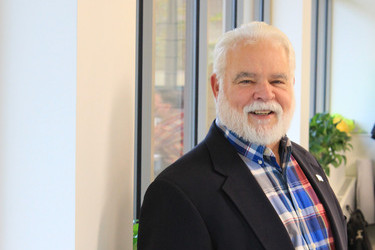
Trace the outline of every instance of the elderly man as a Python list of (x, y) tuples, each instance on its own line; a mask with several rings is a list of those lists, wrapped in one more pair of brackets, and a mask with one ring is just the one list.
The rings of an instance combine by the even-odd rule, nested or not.
[(286, 135), (294, 110), (294, 74), (295, 64), (294, 51), (288, 38), (276, 28), (261, 22), (254, 22), (226, 33), (221, 37), (215, 48), (214, 57), (214, 72), (211, 78), (212, 90), (216, 100), (217, 117), (203, 142), (162, 172), (150, 186), (145, 196), (141, 212), (138, 249), (182, 250), (217, 249), (228, 250), (269, 249), (347, 249), (345, 220), (339, 205), (324, 173), (317, 161), (303, 148), (289, 140)]

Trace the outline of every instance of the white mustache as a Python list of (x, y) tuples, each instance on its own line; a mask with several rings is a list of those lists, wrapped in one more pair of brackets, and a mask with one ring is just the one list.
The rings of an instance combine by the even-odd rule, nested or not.
[(243, 108), (243, 112), (246, 113), (262, 110), (268, 110), (272, 111), (277, 114), (282, 114), (282, 109), (280, 104), (275, 101), (266, 102), (256, 101), (251, 104), (246, 106)]

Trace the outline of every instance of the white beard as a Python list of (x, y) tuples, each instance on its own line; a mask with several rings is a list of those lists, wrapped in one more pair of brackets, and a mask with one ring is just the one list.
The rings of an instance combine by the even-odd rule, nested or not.
[[(267, 102), (256, 101), (249, 105), (243, 108), (243, 112), (239, 112), (229, 105), (230, 104), (225, 94), (220, 89), (216, 103), (216, 113), (221, 123), (233, 132), (247, 141), (265, 146), (279, 141), (286, 133), (289, 128), (294, 111), (294, 96), (293, 101), (290, 111), (284, 113), (280, 104), (275, 101)], [(257, 110), (272, 110), (277, 116), (277, 123), (273, 126), (267, 123), (268, 121), (263, 122), (260, 120), (258, 124), (254, 126), (248, 123), (248, 112)]]

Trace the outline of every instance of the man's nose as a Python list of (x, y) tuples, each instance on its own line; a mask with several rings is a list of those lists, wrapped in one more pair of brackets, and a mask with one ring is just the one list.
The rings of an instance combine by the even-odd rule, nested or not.
[(273, 88), (271, 84), (267, 81), (261, 81), (263, 82), (259, 82), (255, 85), (254, 98), (255, 100), (268, 101), (274, 99), (275, 95), (273, 91)]

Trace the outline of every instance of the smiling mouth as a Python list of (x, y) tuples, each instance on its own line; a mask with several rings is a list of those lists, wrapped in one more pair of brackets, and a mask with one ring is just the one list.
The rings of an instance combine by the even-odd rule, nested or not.
[(269, 115), (275, 112), (268, 110), (256, 110), (258, 111), (253, 111), (249, 112), (252, 114), (259, 115), (265, 115), (263, 116)]

